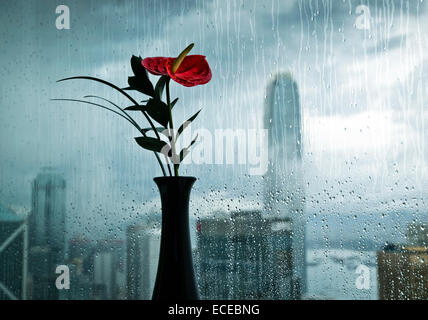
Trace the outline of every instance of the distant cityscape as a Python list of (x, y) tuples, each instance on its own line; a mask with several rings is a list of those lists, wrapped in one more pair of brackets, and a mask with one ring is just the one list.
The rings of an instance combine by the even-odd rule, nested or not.
[[(202, 299), (339, 299), (331, 289), (319, 288), (319, 277), (339, 271), (351, 275), (349, 288), (358, 276), (355, 272), (360, 264), (368, 266), (376, 275), (374, 291), (359, 298), (386, 299), (428, 299), (428, 223), (410, 224), (407, 231), (407, 244), (387, 244), (372, 255), (352, 250), (320, 250), (306, 249), (303, 270), (304, 279), (294, 263), (293, 255), (292, 224), (290, 218), (266, 214), (259, 210), (243, 210), (230, 213), (223, 212), (199, 219), (195, 227), (197, 236), (194, 258), (200, 292)], [(33, 211), (28, 220), (0, 205), (0, 299), (64, 299), (68, 300), (93, 299), (151, 299), (157, 267), (160, 237), (160, 215), (151, 215), (143, 224), (129, 226), (126, 232), (126, 239), (107, 239), (93, 240), (77, 235), (71, 238), (66, 245), (65, 237), (64, 204), (65, 181), (59, 174), (50, 172), (41, 172), (33, 182)], [(70, 270), (70, 288), (59, 290), (55, 285), (58, 274), (54, 271), (58, 265), (66, 265)], [(356, 298), (359, 290), (354, 289)]]
[[(305, 235), (304, 208), (305, 191), (302, 175), (302, 124), (298, 86), (289, 73), (280, 73), (268, 84), (264, 124), (269, 133), (269, 167), (264, 179), (264, 203), (260, 208), (215, 212), (199, 217), (196, 224), (196, 243), (193, 253), (201, 299), (336, 299), (344, 296), (336, 296), (334, 289), (341, 290), (335, 283), (339, 278), (333, 273), (338, 270), (349, 275), (347, 287), (342, 288), (347, 294), (359, 275), (355, 273), (361, 265), (374, 272), (368, 285), (376, 288), (359, 298), (378, 299), (428, 299), (428, 223), (413, 223), (408, 226), (406, 244), (386, 244), (382, 249), (373, 244), (367, 251), (372, 251), (373, 255), (358, 255), (342, 243), (342, 250), (316, 251), (308, 249)], [(0, 205), (0, 299), (68, 300), (93, 299), (151, 299), (157, 267), (161, 229), (160, 213), (149, 215), (141, 223), (127, 226), (125, 239), (91, 239), (75, 233), (67, 242), (66, 179), (54, 169), (45, 167), (35, 178), (32, 184), (32, 197), (31, 210), (28, 216), (20, 216), (10, 209)], [(58, 276), (56, 267), (66, 265), (70, 271), (70, 288), (58, 289), (56, 283)], [(355, 298), (359, 297), (358, 290), (367, 290), (362, 278), (362, 288), (356, 288)], [(318, 284), (324, 281), (329, 290)]]

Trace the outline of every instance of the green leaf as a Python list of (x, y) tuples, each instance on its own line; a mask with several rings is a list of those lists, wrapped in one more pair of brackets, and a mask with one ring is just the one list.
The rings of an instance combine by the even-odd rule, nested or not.
[(178, 100), (178, 98), (174, 99), (171, 103), (171, 109), (173, 109), (173, 108), (177, 102)]
[(145, 106), (141, 105), (137, 105), (139, 106), (131, 106), (124, 109), (124, 110), (129, 111), (146, 111)]
[(154, 97), (159, 100), (162, 100), (162, 97), (163, 91), (167, 81), (169, 80), (169, 76), (164, 75), (160, 77), (156, 84), (155, 89), (155, 93)]
[(130, 63), (131, 61), (131, 67), (133, 72), (135, 76), (139, 77), (143, 77), (148, 73), (144, 72), (146, 71), (142, 64), (142, 58), (133, 55), (131, 58)]
[(149, 99), (148, 103), (146, 104), (145, 109), (151, 118), (158, 122), (160, 124), (164, 127), (167, 128), (169, 120), (169, 109), (167, 105), (163, 102), (159, 100), (155, 99)]
[(198, 115), (202, 109), (201, 109), (196, 113), (180, 126), (177, 132), (177, 139), (180, 135), (189, 124), (190, 126), (190, 124)]
[[(169, 130), (163, 127), (155, 127), (155, 130), (160, 133), (167, 137), (168, 137), (168, 132)], [(144, 128), (140, 131), (145, 134), (151, 131), (153, 131), (153, 128), (149, 127), (150, 128)]]
[(189, 150), (191, 147), (196, 141), (198, 137), (198, 133), (193, 140), (191, 142), (188, 147), (183, 148), (180, 152), (180, 161), (181, 161), (189, 154)]
[(134, 77), (128, 77), (128, 83), (131, 90), (136, 90), (152, 97), (155, 95), (154, 89), (152, 84), (149, 79), (147, 70), (143, 67), (142, 62), (142, 58), (140, 57), (132, 56), (131, 61), (131, 67), (134, 73)]
[(160, 140), (156, 138), (148, 137), (143, 137), (136, 137), (135, 139), (138, 144), (144, 149), (156, 152), (161, 152), (162, 150), (167, 144), (165, 141)]
[[(141, 79), (135, 76), (131, 77), (128, 77), (128, 82), (130, 89), (131, 90), (135, 90), (152, 97), (154, 96), (154, 91), (153, 86), (150, 81), (145, 79)], [(124, 89), (127, 90), (127, 88)]]
[(167, 128), (169, 120), (169, 110), (167, 105), (163, 102), (159, 100), (155, 99), (149, 99), (146, 105), (138, 105), (130, 106), (124, 109), (126, 111), (143, 111), (147, 112), (149, 116), (160, 124), (165, 128)]

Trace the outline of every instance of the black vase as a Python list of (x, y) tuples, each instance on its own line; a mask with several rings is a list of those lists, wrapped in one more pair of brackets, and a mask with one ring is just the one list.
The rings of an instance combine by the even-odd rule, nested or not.
[(152, 297), (152, 300), (198, 300), (199, 296), (195, 278), (192, 256), (189, 228), (189, 202), (191, 189), (197, 178), (192, 177), (159, 177), (154, 179), (159, 189), (161, 198), (162, 210), (162, 227), (159, 262), (156, 279)]

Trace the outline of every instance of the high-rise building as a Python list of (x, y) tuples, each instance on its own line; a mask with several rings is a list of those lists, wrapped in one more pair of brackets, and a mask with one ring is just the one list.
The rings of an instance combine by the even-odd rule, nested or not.
[(63, 177), (52, 168), (44, 168), (37, 176), (33, 182), (32, 187), (32, 206), (30, 220), (30, 246), (49, 246), (60, 252), (58, 256), (64, 256), (65, 240), (66, 194), (66, 183)]
[(419, 246), (428, 247), (428, 223), (426, 222), (424, 223), (413, 223), (408, 226), (407, 233), (407, 243), (412, 246)]
[(33, 182), (32, 187), (32, 206), (29, 221), (29, 245), (30, 249), (29, 254), (29, 270), (31, 274), (31, 298), (39, 300), (48, 299), (58, 299), (59, 294), (55, 284), (56, 275), (55, 270), (58, 265), (64, 264), (65, 254), (65, 227), (66, 205), (65, 200), (66, 184), (64, 179), (61, 175), (51, 168), (45, 168), (37, 176)]
[(93, 278), (94, 287), (97, 292), (93, 294), (99, 299), (106, 300), (116, 299), (117, 293), (117, 286), (116, 275), (117, 271), (116, 266), (117, 266), (116, 257), (113, 252), (97, 252), (94, 256), (94, 280)]
[(70, 239), (68, 243), (67, 266), (69, 267), (70, 283), (70, 288), (67, 290), (60, 290), (59, 300), (86, 300), (95, 298), (93, 290), (93, 261), (94, 247), (92, 241), (89, 239), (80, 235), (77, 235)]
[(107, 239), (109, 240), (98, 240), (91, 260), (93, 265), (91, 269), (93, 270), (94, 296), (97, 299), (106, 299), (111, 300), (118, 299), (120, 288), (125, 288), (125, 283), (122, 283), (124, 271), (124, 240)]
[(0, 205), (0, 300), (9, 299), (26, 299), (27, 281), (28, 234), (27, 233), (27, 221), (19, 217), (12, 211)]
[[(76, 236), (75, 236), (69, 240), (68, 245), (68, 260), (72, 261), (73, 260), (77, 258), (82, 259), (84, 262), (91, 253), (92, 255), (93, 249), (94, 251), (93, 245), (91, 240), (87, 238), (80, 235)], [(83, 272), (86, 272), (85, 267), (83, 263)]]
[(407, 229), (407, 245), (394, 245), (390, 244), (385, 246), (383, 250), (377, 253), (378, 278), (379, 292), (379, 299), (384, 300), (428, 300), (428, 223), (411, 223)]
[(59, 299), (64, 300), (89, 300), (95, 298), (93, 290), (93, 282), (91, 277), (85, 272), (83, 259), (77, 257), (67, 262), (67, 266), (69, 267), (69, 274), (70, 278), (69, 289), (65, 290), (59, 290)]
[(265, 178), (265, 208), (266, 214), (288, 219), (291, 226), (292, 236), (291, 260), (293, 284), (290, 292), (292, 299), (299, 299), (306, 290), (306, 263), (305, 240), (305, 225), (303, 216), (304, 210), (304, 194), (302, 164), (302, 155), (303, 151), (302, 140), (302, 122), (300, 102), (297, 84), (289, 73), (279, 73), (269, 84), (267, 88), (264, 125), (268, 131), (269, 145), (269, 161), (268, 168)]
[(291, 226), (288, 218), (262, 215), (260, 211), (241, 210), (236, 212), (215, 214), (216, 215), (200, 218), (197, 224), (197, 239), (198, 255), (197, 260), (199, 285), (203, 299), (291, 299), (293, 295), (291, 237)]
[(128, 299), (137, 300), (151, 300), (157, 271), (159, 257), (161, 229), (159, 223), (153, 223), (149, 222), (145, 224), (129, 226), (127, 230), (127, 295)]
[(379, 292), (379, 299), (384, 300), (428, 300), (428, 247), (416, 246), (394, 246), (390, 245), (377, 253), (378, 278)]
[(29, 299), (36, 300), (55, 300), (59, 299), (60, 293), (54, 284), (58, 275), (56, 273), (56, 267), (65, 263), (59, 261), (57, 253), (51, 246), (34, 246), (29, 248), (29, 257), (28, 259), (29, 263), (30, 289), (28, 293)]

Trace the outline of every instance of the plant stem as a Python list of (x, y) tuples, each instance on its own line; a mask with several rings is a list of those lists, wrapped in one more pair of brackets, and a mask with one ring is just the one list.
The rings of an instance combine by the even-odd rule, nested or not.
[(170, 95), (170, 90), (169, 86), (170, 82), (170, 78), (169, 77), (166, 83), (166, 90), (167, 102), (169, 109), (169, 123), (171, 138), (172, 156), (174, 168), (174, 174), (176, 177), (179, 176), (179, 171), (178, 173), (179, 165), (180, 164), (176, 164), (177, 156), (176, 152), (174, 127), (173, 124), (172, 109)]
[(168, 171), (170, 176), (172, 176), (172, 174), (170, 164), (169, 164), (167, 155), (164, 155), (165, 159), (165, 160), (167, 164)]

